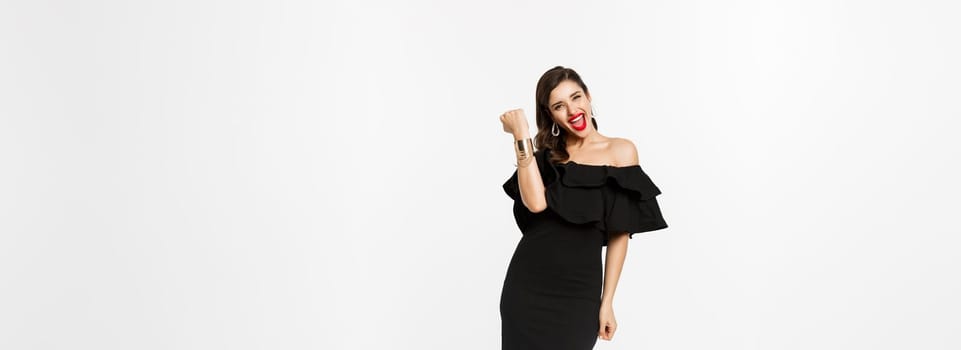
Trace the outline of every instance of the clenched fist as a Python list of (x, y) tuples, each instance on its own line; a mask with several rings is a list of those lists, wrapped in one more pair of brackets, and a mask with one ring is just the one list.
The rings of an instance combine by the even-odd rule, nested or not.
[(514, 109), (506, 112), (499, 117), (503, 125), (504, 132), (512, 134), (519, 139), (528, 137), (528, 123), (525, 115), (522, 109)]

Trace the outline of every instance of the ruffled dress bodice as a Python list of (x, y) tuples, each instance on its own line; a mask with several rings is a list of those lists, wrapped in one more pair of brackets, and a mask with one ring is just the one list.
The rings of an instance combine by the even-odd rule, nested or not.
[(579, 164), (575, 162), (561, 163), (550, 163), (546, 149), (535, 153), (536, 160), (545, 188), (545, 194), (548, 208), (542, 213), (532, 213), (524, 206), (520, 195), (517, 170), (503, 185), (503, 189), (514, 201), (514, 215), (518, 226), (523, 233), (536, 220), (549, 220), (559, 218), (572, 224), (583, 225), (591, 225), (604, 235), (602, 246), (606, 246), (610, 235), (617, 232), (628, 232), (630, 238), (636, 233), (662, 229), (667, 227), (656, 198), (661, 192), (639, 165), (619, 167), (615, 166)]

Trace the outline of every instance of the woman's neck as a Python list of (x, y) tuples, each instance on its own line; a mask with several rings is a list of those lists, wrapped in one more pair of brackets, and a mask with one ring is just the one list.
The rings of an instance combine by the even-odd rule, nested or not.
[(566, 140), (566, 144), (567, 148), (574, 150), (578, 150), (584, 147), (599, 141), (602, 141), (607, 138), (605, 137), (592, 128), (591, 132), (583, 138), (578, 137), (574, 135), (568, 135)]

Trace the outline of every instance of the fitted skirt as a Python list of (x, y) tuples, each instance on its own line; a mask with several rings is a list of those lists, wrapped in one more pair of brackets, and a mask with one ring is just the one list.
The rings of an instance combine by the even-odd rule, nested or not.
[(587, 225), (577, 225), (558, 220), (547, 220), (531, 226), (523, 234), (513, 254), (504, 280), (500, 301), (500, 312), (502, 324), (502, 349), (549, 350), (583, 350), (592, 349), (596, 342), (599, 329), (599, 316), (603, 276), (603, 266), (601, 257), (603, 234), (594, 227)]

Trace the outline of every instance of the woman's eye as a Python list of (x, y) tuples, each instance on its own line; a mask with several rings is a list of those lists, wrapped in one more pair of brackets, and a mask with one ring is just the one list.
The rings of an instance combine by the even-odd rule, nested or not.
[(582, 96), (578, 95), (573, 98), (576, 99)]

